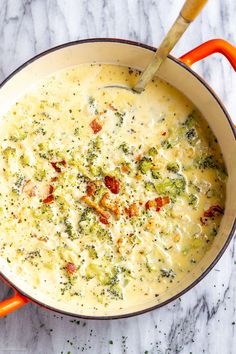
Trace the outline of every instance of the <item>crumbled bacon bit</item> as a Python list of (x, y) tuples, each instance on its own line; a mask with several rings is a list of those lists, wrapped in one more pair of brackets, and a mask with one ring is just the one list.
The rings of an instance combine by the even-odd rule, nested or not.
[(105, 184), (108, 189), (114, 194), (118, 194), (120, 190), (120, 182), (114, 177), (109, 176), (105, 176)]
[(205, 217), (209, 217), (209, 218), (213, 217), (217, 215), (223, 214), (224, 212), (224, 210), (218, 205), (215, 205), (211, 206), (208, 210), (204, 211), (204, 212), (203, 216)]
[(51, 162), (52, 167), (54, 168), (56, 172), (60, 173), (61, 172), (61, 168), (57, 166), (57, 162)]
[(156, 202), (153, 200), (154, 201), (150, 200), (146, 202), (145, 205), (145, 209), (148, 210), (152, 207), (156, 205)]
[(155, 199), (156, 205), (157, 210), (158, 208), (160, 209), (156, 211), (159, 211), (162, 206), (163, 206), (163, 202), (162, 197), (159, 197)]
[(86, 191), (88, 196), (90, 196), (94, 195), (94, 194), (96, 190), (96, 184), (94, 183), (95, 182), (89, 181), (87, 185)]
[(51, 195), (48, 195), (48, 197), (46, 197), (43, 201), (44, 204), (51, 204), (49, 203), (53, 202), (54, 198), (53, 194), (49, 194)]
[(154, 199), (156, 200), (150, 200), (146, 202), (145, 207), (146, 210), (150, 209), (152, 207), (156, 207), (156, 211), (159, 212), (161, 208), (165, 205), (170, 203), (170, 200), (169, 196), (164, 196), (166, 197), (159, 197)]
[(166, 132), (162, 132), (162, 136), (165, 136), (166, 134)]
[(169, 196), (166, 196), (162, 198), (162, 204), (163, 206), (170, 203), (170, 199)]
[(102, 215), (99, 219), (100, 222), (106, 225), (110, 224), (109, 223), (109, 222), (108, 218), (107, 218), (103, 216)]
[(92, 129), (94, 134), (96, 134), (102, 129), (102, 125), (100, 124), (96, 118), (94, 119), (90, 122), (90, 126)]
[(54, 182), (58, 180), (58, 177), (53, 177), (52, 179), (51, 177), (51, 182)]
[(138, 208), (136, 204), (137, 203), (133, 203), (127, 208), (125, 208), (125, 212), (127, 213), (129, 217), (138, 216), (139, 212)]
[(58, 165), (63, 165), (65, 168), (66, 164), (66, 161), (64, 160), (60, 160), (62, 161), (52, 162), (51, 163), (52, 167), (54, 168), (56, 172), (61, 173), (61, 168), (57, 165), (60, 164)]
[(70, 262), (68, 262), (66, 266), (66, 269), (69, 274), (73, 274), (76, 270), (76, 265), (74, 263)]
[(51, 185), (49, 185), (49, 195), (53, 193), (54, 189), (55, 188)]

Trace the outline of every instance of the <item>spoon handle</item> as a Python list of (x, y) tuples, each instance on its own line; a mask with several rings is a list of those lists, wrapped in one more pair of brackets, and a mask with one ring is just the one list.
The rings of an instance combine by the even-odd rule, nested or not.
[(191, 22), (195, 19), (202, 9), (205, 4), (206, 4), (207, 0), (197, 0), (199, 1), (193, 0), (190, 0), (186, 1), (181, 10), (180, 14), (186, 21)]
[(195, 19), (207, 1), (208, 0), (186, 0), (184, 5), (180, 13), (175, 22), (171, 28), (162, 42), (160, 46), (157, 50), (152, 61), (143, 72), (141, 76), (133, 89), (136, 92), (141, 93), (145, 88), (148, 82), (151, 81), (157, 71), (162, 63), (186, 30), (191, 22)]

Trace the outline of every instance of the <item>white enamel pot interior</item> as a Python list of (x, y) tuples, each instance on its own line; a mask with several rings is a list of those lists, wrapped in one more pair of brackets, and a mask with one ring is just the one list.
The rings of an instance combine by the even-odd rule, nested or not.
[[(0, 262), (0, 275), (22, 294), (32, 301), (56, 311), (74, 316), (89, 318), (98, 318), (103, 319), (124, 317), (142, 313), (163, 305), (176, 298), (198, 283), (214, 265), (223, 253), (233, 235), (235, 227), (236, 204), (235, 200), (236, 192), (236, 145), (233, 125), (224, 107), (215, 94), (203, 80), (188, 67), (173, 57), (169, 57), (161, 67), (158, 76), (172, 85), (188, 97), (201, 112), (208, 122), (219, 142), (224, 157), (228, 172), (227, 193), (226, 207), (219, 232), (211, 248), (191, 274), (187, 275), (180, 283), (151, 302), (147, 302), (143, 298), (138, 306), (131, 306), (115, 311), (105, 309), (96, 313), (92, 310), (84, 308), (79, 314), (67, 303), (53, 301), (44, 294), (38, 293), (36, 289), (32, 290), (29, 284), (24, 283)], [(70, 43), (50, 50), (34, 58), (25, 64), (10, 76), (2, 85), (0, 91), (0, 116), (26, 91), (38, 81), (59, 70), (82, 63), (107, 63), (121, 65), (143, 70), (150, 61), (153, 55), (153, 48), (137, 43), (127, 41), (106, 39), (95, 39)]]

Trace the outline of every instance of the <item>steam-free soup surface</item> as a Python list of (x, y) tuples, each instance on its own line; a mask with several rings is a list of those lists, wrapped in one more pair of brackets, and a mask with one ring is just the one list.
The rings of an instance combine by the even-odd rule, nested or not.
[(10, 267), (15, 274), (39, 293), (47, 294), (49, 298), (69, 304), (74, 313), (90, 309), (95, 310), (124, 308), (156, 298), (156, 302), (163, 293), (174, 287), (187, 273), (192, 272), (209, 248), (216, 237), (224, 210), (226, 170), (217, 141), (206, 122), (196, 108), (182, 94), (166, 83), (155, 78), (140, 96), (122, 89), (102, 89), (103, 84), (119, 83), (133, 85), (139, 74), (125, 67), (106, 65), (81, 65), (59, 72), (43, 81), (22, 97), (1, 120), (0, 146), (2, 158), (0, 162), (0, 257), (5, 260), (5, 269)]

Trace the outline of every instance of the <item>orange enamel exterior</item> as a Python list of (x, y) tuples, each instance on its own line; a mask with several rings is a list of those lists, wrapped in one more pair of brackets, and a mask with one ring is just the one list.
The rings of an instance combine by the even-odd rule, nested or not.
[[(224, 40), (218, 39), (214, 39), (216, 40), (211, 40), (200, 45), (181, 57), (180, 60), (187, 65), (190, 66), (196, 62), (212, 54), (216, 53), (220, 53), (224, 55), (229, 61), (233, 67), (236, 72), (236, 48), (229, 43)], [(31, 300), (28, 299), (15, 290), (14, 295), (10, 298), (0, 302), (0, 318), (5, 316), (11, 312), (23, 306)]]
[(236, 47), (235, 47), (226, 41), (221, 39), (213, 39), (215, 40), (210, 40), (200, 45), (184, 55), (180, 57), (180, 60), (189, 66), (200, 60), (205, 58), (210, 55), (216, 53), (220, 53), (224, 55), (229, 61), (236, 72)]

